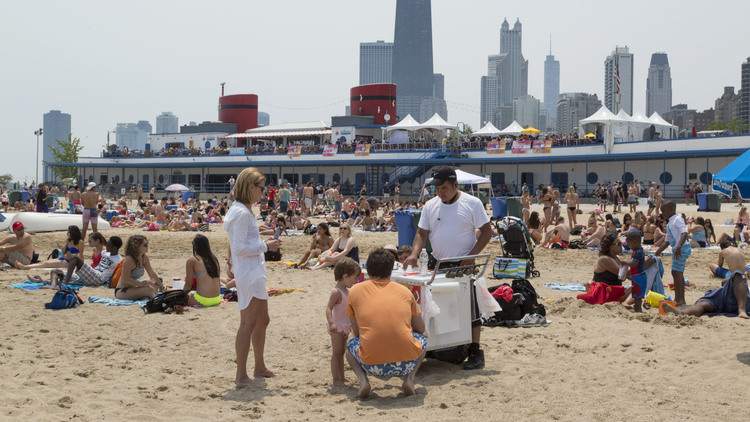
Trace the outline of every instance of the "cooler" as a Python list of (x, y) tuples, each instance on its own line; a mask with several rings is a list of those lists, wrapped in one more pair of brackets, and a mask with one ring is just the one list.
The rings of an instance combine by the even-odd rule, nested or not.
[[(429, 291), (433, 301), (440, 310), (437, 314), (429, 318), (425, 325), (426, 331), (427, 351), (438, 350), (471, 343), (472, 325), (474, 277), (478, 277), (483, 274), (490, 256), (489, 254), (476, 255), (483, 263), (460, 268), (481, 268), (478, 276), (467, 275), (449, 278), (447, 271), (458, 271), (455, 269), (441, 270), (436, 273), (432, 271), (423, 276), (418, 273), (405, 273), (401, 271), (394, 271), (390, 279), (407, 287), (414, 295), (422, 311), (426, 303), (425, 291)], [(458, 259), (452, 258), (445, 261)]]

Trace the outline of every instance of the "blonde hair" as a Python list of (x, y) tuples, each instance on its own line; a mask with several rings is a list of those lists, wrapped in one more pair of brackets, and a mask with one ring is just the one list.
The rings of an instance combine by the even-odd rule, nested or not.
[(339, 237), (341, 237), (340, 229), (345, 228), (347, 229), (347, 238), (351, 238), (352, 236), (352, 231), (351, 226), (347, 223), (341, 223), (339, 227)]
[(237, 201), (249, 207), (252, 203), (252, 190), (254, 186), (257, 186), (266, 181), (266, 177), (258, 169), (251, 167), (247, 167), (238, 176), (234, 188), (234, 196)]
[(575, 193), (575, 188), (571, 185), (570, 187), (569, 185), (568, 193), (575, 194), (576, 192)]

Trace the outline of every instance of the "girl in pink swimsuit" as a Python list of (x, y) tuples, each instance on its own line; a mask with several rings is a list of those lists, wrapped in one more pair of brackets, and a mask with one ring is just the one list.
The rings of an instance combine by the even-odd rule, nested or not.
[(361, 272), (359, 264), (350, 258), (343, 257), (336, 264), (334, 268), (334, 276), (336, 280), (336, 286), (332, 291), (326, 308), (327, 330), (331, 337), (332, 347), (331, 368), (334, 385), (342, 385), (349, 381), (344, 375), (344, 355), (346, 351), (346, 341), (351, 329), (351, 323), (346, 314), (349, 288), (355, 284)]

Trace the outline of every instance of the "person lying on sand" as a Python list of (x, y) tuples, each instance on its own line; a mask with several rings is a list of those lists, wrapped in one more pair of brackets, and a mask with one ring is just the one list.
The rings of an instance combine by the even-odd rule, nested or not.
[(722, 286), (716, 290), (710, 290), (693, 305), (683, 308), (675, 308), (665, 302), (662, 306), (666, 312), (678, 315), (685, 315), (700, 316), (704, 314), (716, 315), (721, 314), (728, 316), (738, 316), (744, 319), (750, 319), (750, 302), (747, 298), (750, 294), (745, 273), (745, 263), (743, 250), (730, 245), (726, 240), (719, 245), (723, 248), (719, 256), (719, 267), (726, 263), (731, 275), (722, 282)]

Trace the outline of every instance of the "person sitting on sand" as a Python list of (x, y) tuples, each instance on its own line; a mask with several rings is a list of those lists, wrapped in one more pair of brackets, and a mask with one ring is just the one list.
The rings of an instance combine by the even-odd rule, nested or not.
[(542, 231), (542, 223), (539, 218), (539, 213), (536, 211), (532, 211), (530, 215), (528, 221), (527, 226), (529, 230), (531, 238), (537, 245), (541, 243), (543, 238)]
[[(93, 267), (85, 263), (83, 259), (79, 256), (74, 256), (70, 260), (65, 277), (62, 284), (69, 284), (74, 271), (80, 281), (78, 284), (95, 287), (104, 285), (111, 279), (116, 266), (122, 259), (119, 253), (122, 243), (121, 237), (113, 236), (106, 242), (106, 250), (101, 252), (101, 256), (97, 265)], [(56, 288), (57, 282), (59, 278), (60, 270), (53, 270), (51, 273), (50, 288)], [(92, 233), (91, 236), (100, 233)]]
[(567, 249), (570, 241), (570, 230), (569, 226), (565, 225), (565, 221), (564, 217), (559, 217), (553, 230), (548, 231), (545, 236), (544, 240), (542, 244), (551, 249)]
[[(599, 251), (599, 256), (594, 271), (592, 282), (600, 282), (612, 286), (622, 286), (622, 281), (619, 275), (620, 269), (623, 265), (618, 256), (621, 255), (623, 246), (616, 234), (609, 233), (604, 235), (601, 241)], [(586, 283), (587, 291), (591, 283)]]
[(703, 248), (709, 246), (707, 236), (707, 231), (705, 227), (705, 222), (703, 218), (699, 216), (695, 220), (691, 220), (688, 227), (688, 232), (690, 235), (690, 243), (691, 247), (696, 248)]
[(359, 384), (358, 396), (365, 399), (371, 391), (368, 374), (383, 377), (399, 376), (403, 378), (402, 388), (404, 395), (415, 395), (415, 376), (424, 357), (426, 345), (425, 333), (425, 325), (414, 297), (407, 288), (390, 280), (394, 259), (388, 251), (381, 248), (370, 253), (367, 262), (367, 268), (369, 279), (352, 287), (349, 294), (346, 314), (351, 322), (352, 335), (347, 344), (347, 360), (358, 378)]
[(324, 251), (328, 250), (334, 245), (334, 240), (330, 233), (328, 224), (324, 223), (319, 223), (317, 227), (317, 232), (312, 235), (312, 242), (309, 249), (304, 253), (299, 262), (295, 264), (295, 268), (307, 268), (311, 259), (316, 258)]
[(66, 268), (73, 256), (84, 257), (84, 252), (85, 242), (83, 241), (81, 231), (77, 225), (70, 225), (67, 232), (68, 236), (64, 247), (63, 249), (59, 243), (58, 248), (62, 250), (62, 255), (58, 258), (45, 261), (34, 264), (24, 265), (19, 262), (16, 264), (16, 268), (24, 270), (42, 268)]
[(331, 370), (333, 378), (333, 385), (343, 385), (349, 381), (344, 375), (344, 359), (348, 335), (351, 331), (351, 323), (346, 314), (349, 289), (356, 283), (361, 271), (359, 265), (351, 259), (345, 257), (338, 261), (334, 269), (334, 276), (336, 284), (329, 297), (326, 309), (327, 330), (331, 338), (332, 355), (331, 360)]
[[(148, 253), (149, 241), (145, 236), (139, 235), (133, 235), (128, 239), (125, 252), (125, 257), (123, 261), (120, 279), (114, 293), (116, 299), (133, 300), (150, 299), (163, 289), (162, 282), (152, 268), (149, 260)], [(149, 281), (138, 281), (146, 272), (149, 276)]]
[(351, 227), (346, 223), (342, 223), (339, 229), (339, 237), (330, 248), (325, 252), (329, 252), (324, 262), (319, 262), (312, 270), (333, 266), (342, 257), (346, 256), (358, 262), (359, 262), (359, 250), (357, 241), (351, 235)]
[(186, 272), (184, 290), (190, 291), (192, 286), (192, 280), (196, 280), (196, 291), (191, 293), (188, 299), (188, 304), (193, 306), (200, 305), (208, 307), (218, 305), (221, 301), (222, 297), (220, 293), (221, 282), (220, 281), (220, 267), (219, 262), (211, 250), (208, 238), (200, 233), (194, 237), (192, 242), (193, 250), (193, 255), (186, 262)]
[[(715, 276), (723, 279), (727, 279), (731, 275), (731, 271), (726, 268), (722, 267), (724, 259), (720, 252), (719, 257), (719, 264), (714, 264), (712, 263), (708, 264), (712, 276)], [(728, 247), (732, 246), (731, 242), (727, 241), (722, 241), (719, 245), (722, 251)], [(750, 265), (746, 265), (745, 270), (746, 275), (750, 270)]]
[(103, 235), (99, 232), (94, 232), (89, 234), (88, 239), (88, 244), (92, 249), (92, 267), (96, 267), (99, 263), (101, 259), (103, 250), (105, 250), (107, 241)]
[(589, 220), (589, 227), (588, 229), (589, 233), (585, 239), (585, 247), (599, 246), (603, 237), (606, 233), (605, 225), (601, 223), (601, 215), (596, 215), (595, 217), (592, 213), (592, 216)]
[(710, 316), (721, 314), (728, 316), (738, 316), (745, 319), (750, 318), (750, 306), (748, 286), (745, 271), (744, 251), (731, 245), (726, 241), (719, 246), (723, 248), (719, 255), (719, 268), (726, 262), (730, 274), (728, 278), (722, 282), (722, 286), (715, 290), (708, 290), (704, 296), (697, 300), (695, 304), (681, 309), (677, 309), (666, 303), (663, 304), (663, 308), (666, 312), (679, 315), (685, 315), (700, 316), (706, 314)]
[(27, 265), (31, 263), (35, 255), (31, 236), (25, 232), (25, 228), (22, 222), (17, 221), (12, 224), (13, 234), (6, 237), (0, 241), (0, 263), (5, 263), (15, 267), (17, 264)]

